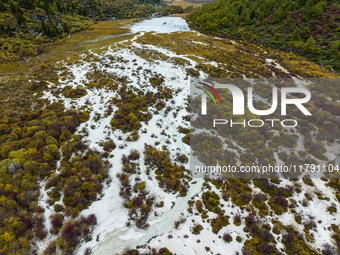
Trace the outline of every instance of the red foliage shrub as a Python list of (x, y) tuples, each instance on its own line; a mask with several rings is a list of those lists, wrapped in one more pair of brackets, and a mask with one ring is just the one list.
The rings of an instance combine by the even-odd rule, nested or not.
[(81, 223), (84, 223), (88, 225), (96, 225), (97, 223), (97, 219), (95, 215), (96, 214), (90, 214), (87, 218), (83, 218), (81, 219)]
[(267, 198), (264, 194), (260, 193), (259, 193), (255, 195), (254, 200), (258, 202), (265, 201), (267, 200)]
[(322, 254), (325, 255), (339, 255), (337, 248), (328, 244), (329, 243), (327, 243), (323, 245), (324, 249), (322, 250)]
[(264, 253), (269, 254), (271, 251), (270, 247), (268, 245), (264, 243), (264, 245), (263, 243), (261, 247)]
[(273, 201), (275, 203), (282, 206), (282, 207), (287, 208), (288, 206), (288, 201), (285, 197), (281, 196), (276, 196)]
[(246, 222), (250, 224), (258, 223), (259, 221), (259, 219), (254, 215), (256, 214), (250, 213), (249, 214), (246, 218)]
[(182, 192), (187, 192), (188, 191), (188, 187), (185, 185), (184, 184), (181, 188)]
[(81, 219), (75, 222), (68, 223), (68, 224), (64, 229), (61, 236), (63, 237), (67, 244), (68, 248), (69, 249), (65, 251), (65, 254), (73, 254), (73, 249), (71, 249), (77, 246), (77, 245), (81, 240), (81, 238), (86, 238), (90, 231), (88, 227), (96, 224), (97, 222), (96, 215), (92, 214), (87, 217), (81, 217)]
[(24, 225), (19, 231), (19, 233), (20, 235), (24, 235), (25, 232), (33, 227), (33, 222), (32, 218), (28, 217), (24, 218), (21, 218), (20, 221), (24, 223)]
[(39, 239), (41, 240), (45, 238), (47, 234), (47, 232), (44, 228), (43, 222), (40, 218), (38, 221), (37, 219), (35, 226), (36, 224), (35, 236)]
[(241, 222), (241, 214), (238, 212), (234, 217), (235, 220), (239, 222)]
[(288, 233), (288, 234), (286, 238), (287, 242), (290, 243), (294, 240), (294, 234), (295, 233), (292, 232)]
[(138, 207), (142, 205), (143, 203), (143, 199), (139, 196), (135, 197), (133, 199), (134, 204)]
[(128, 188), (124, 188), (126, 189), (124, 190), (127, 196), (131, 196), (131, 188), (130, 187), (126, 187)]
[(62, 226), (62, 222), (61, 218), (56, 218), (52, 220), (51, 223), (53, 227), (58, 228)]
[(261, 234), (263, 238), (266, 242), (269, 242), (271, 239), (271, 235), (269, 230), (268, 229), (264, 229)]
[(242, 193), (241, 195), (240, 193), (240, 198), (242, 201), (243, 202), (248, 203), (250, 201), (251, 197), (248, 193)]
[(229, 198), (229, 195), (228, 194), (224, 192), (222, 195), (222, 197), (226, 202)]
[(223, 235), (223, 239), (225, 242), (229, 242), (228, 243), (232, 241), (232, 238), (230, 234), (226, 233)]

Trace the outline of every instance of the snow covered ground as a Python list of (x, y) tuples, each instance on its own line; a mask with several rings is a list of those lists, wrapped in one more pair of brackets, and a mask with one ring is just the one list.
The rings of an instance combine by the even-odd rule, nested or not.
[[(127, 249), (142, 245), (141, 252), (150, 250), (145, 246), (156, 248), (166, 247), (171, 251), (177, 254), (206, 254), (206, 247), (210, 247), (213, 254), (236, 254), (241, 251), (245, 241), (248, 237), (244, 230), (245, 225), (244, 219), (240, 227), (233, 224), (233, 215), (240, 212), (244, 218), (247, 215), (230, 201), (221, 200), (227, 215), (230, 215), (229, 224), (220, 231), (218, 235), (212, 233), (210, 223), (202, 221), (201, 216), (193, 214), (188, 212), (188, 201), (194, 197), (195, 201), (202, 198), (204, 178), (192, 179), (187, 195), (182, 198), (166, 192), (159, 186), (154, 173), (146, 175), (143, 152), (145, 144), (150, 144), (161, 150), (163, 145), (167, 145), (173, 160), (177, 151), (189, 157), (190, 147), (182, 141), (184, 134), (178, 132), (178, 126), (189, 127), (189, 122), (182, 119), (189, 113), (185, 110), (190, 87), (190, 78), (187, 74), (187, 68), (194, 68), (198, 64), (186, 55), (180, 55), (169, 50), (152, 45), (136, 43), (136, 39), (146, 32), (167, 33), (178, 31), (190, 31), (186, 23), (182, 18), (166, 17), (146, 20), (133, 25), (130, 30), (137, 35), (131, 40), (131, 46), (125, 47), (121, 43), (104, 50), (100, 53), (87, 52), (82, 55), (83, 59), (70, 65), (65, 61), (59, 64), (66, 68), (69, 74), (65, 79), (60, 79), (60, 88), (67, 86), (77, 87), (82, 84), (89, 94), (79, 99), (61, 97), (57, 98), (50, 92), (45, 92), (44, 97), (53, 100), (64, 100), (65, 106), (80, 109), (90, 104), (91, 111), (90, 120), (82, 124), (78, 129), (79, 134), (84, 127), (88, 131), (87, 142), (90, 148), (103, 152), (100, 142), (110, 139), (114, 141), (117, 147), (113, 152), (114, 157), (108, 159), (112, 165), (108, 173), (113, 181), (109, 184), (105, 184), (101, 198), (80, 214), (86, 216), (94, 213), (99, 221), (93, 232), (91, 241), (81, 244), (75, 254), (83, 255), (87, 248), (92, 248), (92, 254), (115, 254), (120, 253)], [(152, 119), (147, 123), (142, 122), (141, 130), (146, 130), (137, 141), (127, 141), (127, 135), (120, 130), (111, 131), (110, 122), (117, 108), (109, 116), (104, 117), (109, 101), (119, 94), (105, 89), (89, 88), (85, 87), (89, 81), (85, 75), (95, 70), (122, 77), (127, 77), (130, 86), (147, 91), (157, 91), (149, 85), (149, 79), (157, 74), (164, 77), (164, 86), (178, 92), (173, 94), (173, 112), (178, 108), (177, 115), (160, 113), (153, 115)], [(125, 224), (129, 221), (128, 210), (123, 205), (124, 201), (120, 194), (120, 183), (116, 175), (122, 171), (122, 164), (121, 159), (123, 155), (128, 155), (132, 149), (138, 150), (141, 156), (139, 160), (141, 169), (140, 180), (146, 182), (146, 190), (155, 196), (155, 204), (164, 201), (164, 207), (154, 207), (148, 219), (149, 228), (141, 230), (132, 223), (129, 227)], [(330, 231), (325, 228), (333, 224), (340, 224), (340, 218), (334, 215), (325, 214), (326, 208), (333, 202), (337, 204), (337, 211), (340, 209), (334, 198), (334, 192), (319, 179), (314, 179), (315, 187), (310, 187), (301, 182), (302, 190), (307, 191), (319, 190), (332, 200), (328, 201), (315, 199), (306, 207), (299, 206), (302, 215), (307, 218), (309, 214), (313, 214), (316, 222), (321, 221), (314, 234), (315, 240), (314, 247), (321, 248), (324, 243), (331, 243)], [(180, 58), (190, 63), (185, 66), (179, 65), (167, 60), (157, 60), (149, 61), (135, 53), (140, 49), (158, 52), (170, 58)], [(302, 232), (303, 226), (295, 222), (293, 213), (288, 212), (279, 217), (280, 221), (285, 225), (294, 223), (297, 229)], [(228, 253), (225, 253), (226, 244), (219, 236), (226, 232), (230, 234), (234, 241), (227, 245)], [(191, 233), (191, 229), (197, 222), (203, 226), (200, 236)], [(176, 229), (174, 222), (183, 219), (187, 220)], [(292, 197), (298, 201), (303, 199), (303, 192)], [(52, 207), (44, 213), (47, 221), (52, 212)], [(84, 59), (91, 56), (100, 61), (89, 62)], [(39, 244), (41, 253), (46, 246), (47, 241)], [(205, 72), (199, 71), (200, 78), (209, 77)], [(97, 113), (102, 115), (99, 121), (93, 120)], [(42, 202), (47, 198), (46, 191), (42, 192)], [(170, 135), (170, 139), (162, 134), (163, 130)], [(217, 216), (210, 212), (208, 217), (211, 219)], [(212, 185), (212, 190), (221, 195), (219, 191)], [(241, 242), (235, 242), (237, 236), (242, 238)], [(195, 44), (200, 45), (204, 44), (198, 41), (191, 41)], [(254, 188), (252, 192), (260, 192), (259, 188)], [(283, 248), (283, 244), (279, 243), (276, 248)], [(190, 161), (185, 165), (189, 169)], [(281, 185), (291, 183), (283, 181)], [(285, 71), (281, 66), (276, 63), (278, 67)], [(206, 61), (215, 65), (218, 63)], [(160, 142), (157, 146), (154, 142)], [(137, 177), (136, 173), (133, 178)]]

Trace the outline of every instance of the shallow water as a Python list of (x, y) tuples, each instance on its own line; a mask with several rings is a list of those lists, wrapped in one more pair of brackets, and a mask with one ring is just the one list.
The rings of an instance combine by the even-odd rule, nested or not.
[(135, 24), (131, 26), (132, 33), (142, 32), (149, 32), (153, 31), (163, 33), (167, 33), (179, 31), (190, 31), (190, 29), (188, 25), (185, 20), (179, 17), (162, 17), (160, 18), (155, 18), (143, 20), (142, 22), (136, 23)]

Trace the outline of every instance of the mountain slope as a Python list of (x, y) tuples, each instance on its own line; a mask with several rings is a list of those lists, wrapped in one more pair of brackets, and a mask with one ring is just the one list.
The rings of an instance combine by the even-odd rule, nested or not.
[(197, 29), (201, 31), (219, 35), (219, 36), (238, 39), (244, 41), (249, 41), (291, 52), (304, 56), (318, 64), (339, 70), (340, 66), (340, 0), (329, 1), (323, 0), (300, 0), (296, 1), (288, 0), (265, 0), (257, 1), (253, 0), (247, 1), (219, 0), (215, 2), (203, 5), (200, 10), (190, 15), (189, 19), (192, 25)]

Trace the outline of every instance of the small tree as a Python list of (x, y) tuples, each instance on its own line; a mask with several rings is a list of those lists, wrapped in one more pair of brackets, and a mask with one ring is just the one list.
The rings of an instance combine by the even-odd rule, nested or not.
[(316, 44), (314, 39), (311, 35), (309, 38), (303, 46), (303, 51), (307, 53), (314, 54), (320, 54), (321, 49), (316, 47)]

